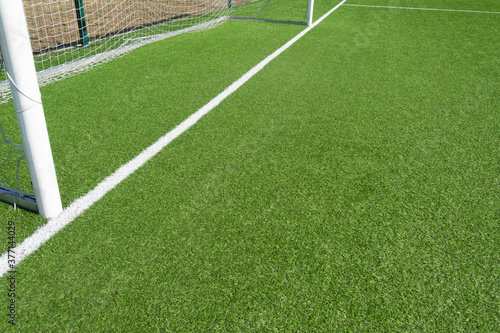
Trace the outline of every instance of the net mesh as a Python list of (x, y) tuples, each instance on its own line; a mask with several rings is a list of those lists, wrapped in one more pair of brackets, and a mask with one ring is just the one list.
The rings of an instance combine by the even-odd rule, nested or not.
[[(22, 174), (24, 174), (27, 168), (24, 150), (22, 145), (12, 142), (5, 132), (0, 123), (0, 131), (1, 135), (0, 140), (0, 192), (7, 188), (18, 190), (18, 194), (22, 193), (22, 190), (26, 190), (26, 186), (22, 187), (20, 179), (20, 172), (23, 168)], [(4, 64), (0, 53), (0, 75), (4, 74)]]
[[(23, 0), (40, 86), (51, 83), (90, 69), (95, 65), (105, 62), (146, 43), (181, 32), (208, 29), (224, 21), (228, 10), (228, 0), (58, 0)], [(0, 103), (4, 103), (11, 97), (8, 83), (4, 74), (0, 76)]]
[(0, 163), (1, 173), (0, 180), (0, 184), (21, 191), (21, 185), (19, 175), (21, 164), (25, 157), (24, 151), (22, 145), (11, 142), (5, 133), (1, 125), (0, 126), (0, 131), (2, 135), (2, 140), (0, 143), (0, 155), (2, 159)]

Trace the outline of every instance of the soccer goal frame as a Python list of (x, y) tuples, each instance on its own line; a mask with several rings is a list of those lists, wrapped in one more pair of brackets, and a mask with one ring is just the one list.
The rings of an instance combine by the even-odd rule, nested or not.
[(34, 198), (24, 193), (2, 186), (1, 191), (2, 197), (7, 198), (7, 202), (11, 201), (15, 204), (18, 198), (18, 206), (37, 211), (42, 217), (51, 218), (57, 216), (62, 212), (62, 206), (55, 169), (50, 144), (33, 57), (32, 49), (22, 0), (0, 0), (0, 46), (5, 67), (5, 71), (11, 88), (15, 109), (23, 143), (23, 147), (29, 167), (32, 186), (35, 193)]
[[(136, 48), (161, 39), (192, 31), (205, 31), (228, 20), (228, 0), (122, 0), (118, 1), (54, 0), (49, 1), (29, 0), (0, 0), (0, 49), (5, 70), (0, 77), (0, 104), (13, 99), (23, 145), (12, 144), (3, 134), (3, 144), (10, 149), (20, 148), (22, 156), (26, 157), (34, 196), (21, 191), (19, 176), (19, 163), (23, 158), (11, 159), (11, 153), (7, 152), (7, 161), (0, 165), (4, 170), (17, 164), (17, 175), (15, 180), (8, 180), (2, 176), (0, 183), (0, 200), (34, 211), (47, 218), (56, 216), (63, 211), (41, 98), (40, 87), (89, 70), (94, 67), (116, 58)], [(6, 182), (17, 180), (18, 189), (11, 189)]]
[[(231, 0), (210, 0), (210, 6), (206, 5), (204, 0), (189, 0), (172, 15), (169, 8), (178, 8), (177, 0), (166, 0), (168, 8), (157, 9), (162, 13), (166, 13), (170, 16), (152, 19), (153, 21), (132, 21), (136, 24), (120, 27), (115, 30), (101, 32), (101, 25), (93, 25), (96, 21), (92, 18), (102, 10), (84, 11), (85, 0), (74, 0), (74, 11), (65, 11), (67, 18), (70, 12), (76, 15), (76, 21), (66, 24), (66, 21), (56, 22), (64, 27), (78, 28), (78, 39), (72, 31), (69, 36), (69, 41), (62, 37), (56, 41), (57, 46), (51, 45), (46, 35), (35, 35), (32, 26), (45, 21), (40, 18), (46, 12), (37, 7), (37, 15), (33, 6), (26, 7), (27, 0), (0, 0), (0, 50), (4, 64), (7, 80), (0, 82), (0, 93), (6, 92), (6, 99), (12, 97), (22, 140), (22, 151), (26, 157), (34, 195), (27, 194), (19, 189), (11, 189), (0, 183), (0, 200), (34, 211), (47, 218), (55, 217), (62, 212), (62, 207), (57, 178), (41, 99), (40, 86), (57, 81), (84, 71), (147, 43), (188, 31), (205, 30), (226, 21), (231, 15)], [(302, 24), (312, 25), (314, 0), (243, 0), (238, 0), (242, 3), (254, 4), (253, 9), (262, 7), (251, 20)], [(106, 51), (100, 51), (105, 43), (105, 39), (115, 43)], [(288, 21), (282, 18), (294, 13), (300, 21)], [(38, 40), (42, 46), (38, 50), (33, 44), (33, 40)], [(4, 143), (12, 145), (3, 134)], [(166, 27), (164, 23), (173, 24), (172, 29)], [(152, 34), (148, 33), (156, 27), (160, 27)], [(67, 7), (71, 6), (72, 1), (68, 0)], [(49, 18), (46, 23), (55, 24)], [(262, 18), (258, 17), (262, 11)], [(118, 20), (123, 21), (121, 15)], [(6, 102), (3, 98), (0, 103)]]

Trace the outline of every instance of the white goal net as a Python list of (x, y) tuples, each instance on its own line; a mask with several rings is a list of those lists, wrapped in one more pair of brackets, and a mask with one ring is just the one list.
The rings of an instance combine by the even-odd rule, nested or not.
[[(228, 0), (30, 0), (22, 0), (28, 24), (39, 84), (41, 86), (87, 70), (100, 63), (105, 62), (136, 47), (157, 39), (166, 37), (181, 32), (211, 28), (226, 19), (229, 5)], [(0, 104), (10, 99), (10, 91), (6, 76), (1, 75), (0, 82)]]

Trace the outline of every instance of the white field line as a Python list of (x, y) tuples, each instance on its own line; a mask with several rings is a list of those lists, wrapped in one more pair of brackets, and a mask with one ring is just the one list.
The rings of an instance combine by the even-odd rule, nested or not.
[(482, 11), (465, 10), (449, 9), (444, 9), (426, 8), (406, 7), (388, 6), (374, 5), (352, 4), (345, 4), (345, 6), (369, 7), (379, 8), (400, 9), (417, 10), (436, 11), (457, 12), (477, 13), (496, 14), (500, 14), (500, 12)]
[[(269, 63), (320, 23), (334, 11), (342, 5), (346, 0), (344, 0), (333, 8), (310, 26), (297, 35), (241, 77), (208, 103), (154, 143), (130, 161), (123, 165), (99, 184), (92, 190), (85, 195), (77, 199), (67, 207), (63, 211), (60, 215), (49, 220), (46, 224), (42, 226), (20, 244), (10, 251), (15, 258), (15, 266), (36, 250), (60, 230), (70, 223), (122, 181), (138, 169), (170, 143), (193, 125), (201, 118), (222, 102), (226, 98), (239, 88)], [(3, 253), (0, 257), (0, 277), (4, 275), (12, 268), (8, 263), (8, 253)]]

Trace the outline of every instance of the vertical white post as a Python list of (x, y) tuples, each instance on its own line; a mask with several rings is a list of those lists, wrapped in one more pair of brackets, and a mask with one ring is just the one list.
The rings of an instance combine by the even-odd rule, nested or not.
[(62, 206), (57, 181), (41, 99), (41, 95), (39, 90), (28, 29), (23, 6), (22, 0), (0, 0), (0, 42), (6, 71), (9, 79), (18, 120), (21, 132), (24, 149), (27, 159), (34, 191), (40, 215), (48, 218), (57, 216), (62, 210)]
[(313, 22), (313, 16), (314, 0), (308, 0), (307, 20), (307, 25), (310, 26)]

